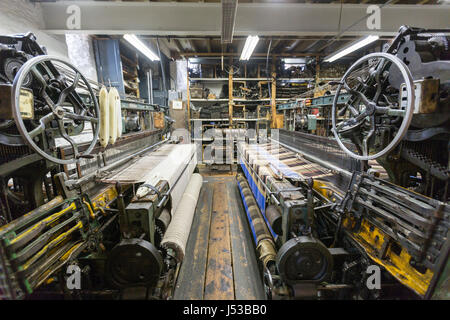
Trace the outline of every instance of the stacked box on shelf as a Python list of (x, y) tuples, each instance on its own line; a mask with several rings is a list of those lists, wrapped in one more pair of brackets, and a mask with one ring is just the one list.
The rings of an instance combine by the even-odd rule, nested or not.
[(191, 118), (194, 119), (199, 119), (200, 117), (200, 111), (196, 110), (192, 110), (191, 108)]
[(204, 89), (200, 87), (191, 87), (190, 90), (190, 97), (193, 99), (201, 99), (205, 98), (204, 95)]

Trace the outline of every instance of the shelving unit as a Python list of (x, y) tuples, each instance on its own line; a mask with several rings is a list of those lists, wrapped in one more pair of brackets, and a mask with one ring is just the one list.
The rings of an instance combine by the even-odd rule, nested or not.
[[(275, 72), (272, 72), (272, 77), (233, 77), (233, 71), (232, 67), (229, 71), (229, 78), (208, 78), (202, 77), (196, 78), (187, 76), (187, 99), (189, 124), (191, 116), (190, 108), (191, 102), (204, 103), (206, 108), (211, 104), (222, 102), (227, 102), (229, 107), (229, 115), (228, 119), (230, 128), (232, 127), (234, 119), (233, 116), (233, 111), (236, 105), (236, 103), (250, 105), (255, 108), (259, 105), (268, 104), (271, 108), (271, 112), (269, 116), (272, 128), (277, 127), (276, 117), (272, 116), (276, 111), (277, 104), (287, 102), (291, 100), (291, 98), (281, 98), (277, 97), (277, 83), (308, 83), (315, 82), (316, 85), (321, 81), (337, 80), (334, 78), (303, 77), (299, 78), (277, 78)], [(228, 80), (228, 98), (216, 98), (212, 99), (202, 98), (192, 98), (190, 93), (191, 85), (201, 83), (210, 83), (214, 82), (219, 83), (226, 83)], [(238, 82), (244, 82), (244, 86), (248, 82), (257, 82), (261, 85), (271, 84), (271, 97), (252, 99), (241, 98), (233, 96), (233, 91), (234, 85)], [(257, 74), (260, 75), (261, 69), (259, 65)], [(247, 74), (246, 65), (243, 73)], [(320, 72), (318, 66), (316, 72)]]
[(138, 74), (139, 66), (138, 53), (134, 51), (127, 49), (120, 41), (119, 45), (120, 49), (120, 55), (122, 70), (125, 93), (128, 96), (132, 96), (140, 99), (139, 84), (139, 78)]
[(140, 81), (145, 81), (139, 78), (140, 74), (140, 70), (143, 66), (142, 60), (140, 60), (138, 52), (130, 48), (120, 39), (105, 37), (96, 37), (93, 42), (94, 46), (94, 51), (97, 63), (97, 73), (99, 78), (99, 82), (103, 84), (107, 87), (115, 87), (122, 98), (141, 99), (149, 95), (146, 91), (139, 87)]
[[(210, 77), (204, 77), (203, 66), (196, 73), (197, 77), (191, 77), (187, 69), (187, 108), (189, 131), (193, 134), (192, 126), (201, 123), (202, 132), (210, 128), (226, 128), (231, 129), (240, 127), (255, 129), (257, 136), (259, 136), (260, 131), (275, 128), (289, 127), (291, 131), (295, 129), (295, 112), (299, 105), (293, 106), (292, 97), (292, 92), (304, 91), (295, 87), (312, 85), (315, 89), (323, 81), (339, 80), (335, 78), (320, 78), (320, 66), (316, 65), (314, 76), (310, 77), (288, 77), (284, 76), (277, 78), (274, 60), (268, 78), (263, 64), (252, 65), (253, 71), (247, 72), (247, 63), (235, 74), (232, 66), (227, 71), (229, 77), (224, 77), (222, 72), (221, 77), (211, 77), (220, 73), (217, 64), (214, 68), (214, 72), (206, 72)], [(191, 103), (198, 107), (205, 108), (194, 116), (199, 118), (192, 118)], [(210, 107), (212, 118), (201, 119), (201, 113)], [(236, 96), (237, 85), (254, 90), (250, 94), (244, 89), (239, 88), (240, 96)], [(211, 140), (204, 140), (200, 139), (203, 146), (207, 145)], [(270, 94), (268, 97), (266, 86), (270, 86)], [(276, 108), (281, 105), (291, 105), (289, 107)], [(225, 105), (228, 105), (228, 112), (226, 117)], [(228, 91), (224, 92), (226, 85), (228, 85)], [(250, 95), (256, 99), (248, 99)], [(261, 110), (266, 111), (261, 116)], [(285, 95), (280, 97), (280, 93)], [(207, 96), (212, 97), (208, 100)], [(217, 108), (213, 111), (212, 107)], [(194, 86), (196, 90), (194, 95)], [(209, 89), (204, 91), (205, 87)], [(259, 90), (259, 94), (255, 90)]]
[[(190, 104), (192, 102), (210, 103), (227, 102), (229, 107), (229, 115), (228, 120), (230, 129), (233, 125), (233, 121), (261, 121), (257, 118), (250, 119), (233, 117), (233, 111), (236, 105), (235, 103), (250, 103), (254, 105), (250, 108), (258, 108), (258, 103), (269, 102), (275, 109), (275, 101), (288, 101), (288, 98), (276, 99), (276, 86), (273, 85), (277, 80), (274, 78), (266, 78), (262, 77), (252, 78), (233, 78), (232, 69), (230, 69), (229, 78), (192, 78), (188, 76), (187, 81), (187, 97), (188, 113), (189, 123), (193, 120), (198, 120), (196, 119), (191, 119)], [(272, 85), (272, 100), (271, 98), (249, 99), (234, 97), (233, 94), (233, 86), (238, 81), (269, 81)], [(218, 98), (214, 99), (198, 98), (192, 98), (190, 90), (191, 88), (191, 83), (198, 82), (225, 82), (228, 81), (228, 98)], [(267, 119), (263, 119), (262, 121), (267, 121)], [(211, 119), (203, 119), (207, 120), (211, 121)]]

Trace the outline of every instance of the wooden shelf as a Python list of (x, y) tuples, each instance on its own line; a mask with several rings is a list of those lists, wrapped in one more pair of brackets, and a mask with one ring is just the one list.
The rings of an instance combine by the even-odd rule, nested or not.
[(134, 74), (127, 71), (128, 70), (123, 69), (122, 71), (123, 71), (124, 78), (126, 77), (128, 79), (134, 79), (138, 78), (138, 77), (137, 73)]
[[(125, 49), (126, 47), (122, 46), (120, 53), (120, 58), (122, 69), (122, 74), (125, 92), (131, 96), (138, 98), (140, 98), (139, 81), (139, 77), (138, 73), (139, 67), (139, 60), (138, 56), (136, 52)], [(136, 87), (131, 86), (135, 83)]]
[(225, 118), (219, 119), (221, 118), (217, 118), (215, 119), (189, 119), (192, 121), (208, 121), (212, 122), (217, 121), (229, 121), (229, 118)]
[(301, 81), (313, 81), (316, 79), (314, 78), (278, 78), (275, 80), (280, 81), (290, 82)]
[(233, 121), (269, 121), (269, 119), (265, 118), (257, 118), (253, 119), (239, 118), (233, 118)]
[(126, 90), (130, 90), (136, 92), (138, 91), (138, 88), (134, 88), (129, 86), (125, 81), (124, 84)]
[(191, 98), (190, 101), (193, 102), (227, 102), (230, 100), (228, 99), (203, 99), (195, 98)]
[(269, 78), (233, 78), (234, 81), (270, 81), (273, 79)]
[(128, 65), (132, 67), (137, 68), (138, 66), (138, 62), (133, 61), (124, 55), (122, 54), (120, 55), (122, 62), (124, 62)]
[[(245, 99), (237, 98), (233, 98), (233, 101), (240, 102), (252, 102), (267, 101), (271, 101), (271, 98), (252, 99)], [(277, 98), (274, 100), (281, 101), (287, 101), (291, 98)]]
[(224, 81), (228, 81), (228, 78), (189, 78), (189, 81), (218, 81), (216, 82)]
[[(283, 97), (277, 97), (277, 84), (288, 83), (293, 83), (306, 84), (319, 81), (319, 70), (316, 69), (317, 77), (295, 77), (290, 78), (286, 77), (276, 78), (275, 69), (272, 69), (269, 75), (262, 76), (258, 67), (257, 77), (247, 77), (247, 70), (241, 75), (244, 77), (234, 77), (231, 69), (228, 77), (210, 78), (202, 78), (204, 77), (194, 78), (187, 75), (187, 86), (189, 94), (191, 83), (200, 82), (214, 82), (223, 84), (228, 82), (228, 94), (230, 98), (224, 99), (205, 99), (191, 98), (188, 93), (188, 117), (190, 117), (190, 102), (197, 103), (203, 103), (207, 105), (219, 102), (228, 103), (228, 109), (229, 119), (190, 119), (189, 124), (193, 121), (229, 121), (230, 129), (235, 121), (255, 122), (258, 128), (259, 122), (266, 127), (268, 122), (273, 121), (273, 125), (275, 125), (277, 117), (265, 118), (258, 116), (253, 119), (239, 118), (232, 117), (233, 113), (233, 108), (237, 108), (237, 105), (252, 107), (257, 106), (262, 106), (270, 108), (268, 112), (270, 114), (276, 112), (276, 104), (294, 100), (290, 97), (290, 92), (286, 92), (286, 90), (282, 90), (279, 95)], [(261, 98), (257, 99), (249, 99), (237, 97), (232, 97), (233, 93), (234, 84), (238, 82), (245, 82), (250, 81), (259, 82), (261, 88), (262, 83), (267, 82), (271, 87), (272, 97)], [(202, 86), (207, 87), (207, 84), (202, 84)], [(323, 81), (325, 81), (329, 78), (324, 78)], [(258, 95), (262, 95), (261, 90)], [(294, 88), (291, 90), (299, 90)], [(328, 80), (335, 80), (330, 78)], [(297, 92), (303, 92), (300, 90)]]

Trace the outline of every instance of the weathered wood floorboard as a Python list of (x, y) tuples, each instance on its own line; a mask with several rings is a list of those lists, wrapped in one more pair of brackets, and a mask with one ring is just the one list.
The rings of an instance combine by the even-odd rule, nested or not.
[(234, 288), (230, 238), (228, 201), (225, 183), (222, 181), (213, 185), (213, 208), (211, 216), (211, 221), (209, 241), (207, 269), (206, 274), (204, 300), (234, 300)]
[(178, 278), (177, 284), (175, 290), (174, 299), (193, 300), (202, 300), (203, 298), (208, 250), (208, 243), (213, 194), (212, 189), (204, 185), (200, 194), (186, 250), (186, 253)]
[(200, 195), (187, 246), (185, 259), (180, 270), (173, 299), (199, 300), (203, 299), (207, 300), (216, 299), (222, 300), (243, 299), (264, 299), (264, 293), (253, 243), (246, 219), (246, 215), (237, 188), (235, 177), (230, 175), (216, 176), (204, 176), (204, 183)]

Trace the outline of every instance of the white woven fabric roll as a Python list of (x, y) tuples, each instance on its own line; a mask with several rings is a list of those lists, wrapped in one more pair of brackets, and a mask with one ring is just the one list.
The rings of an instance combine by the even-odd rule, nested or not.
[(118, 92), (116, 88), (112, 87), (109, 91), (108, 95), (109, 111), (109, 143), (113, 145), (116, 141), (117, 137), (117, 129), (118, 125), (117, 116), (117, 107), (116, 109), (117, 100), (121, 100)]
[(105, 148), (108, 144), (109, 140), (109, 108), (108, 93), (107, 89), (103, 86), (100, 91), (99, 96), (100, 119), (100, 125), (99, 138), (101, 146)]
[[(174, 215), (180, 201), (197, 164), (196, 151), (196, 144), (167, 144), (158, 149), (168, 151), (162, 153), (165, 154), (164, 159), (156, 155), (160, 152), (156, 151), (152, 152), (149, 156), (150, 157), (160, 158), (159, 164), (155, 167), (151, 168), (140, 180), (148, 184), (155, 186), (159, 181), (164, 180), (168, 181), (171, 189), (172, 207), (171, 214)], [(146, 187), (140, 186), (136, 192), (136, 196), (142, 197), (152, 190)]]
[(116, 115), (117, 123), (117, 138), (120, 138), (122, 135), (122, 129), (123, 131), (122, 124), (122, 119), (121, 102), (120, 97), (119, 95), (119, 99), (116, 100), (116, 107), (117, 117)]
[(191, 227), (200, 191), (203, 181), (202, 175), (194, 173), (191, 178), (181, 199), (162, 241), (164, 247), (173, 249), (176, 253), (176, 258), (179, 262), (183, 260), (185, 254), (185, 250)]

